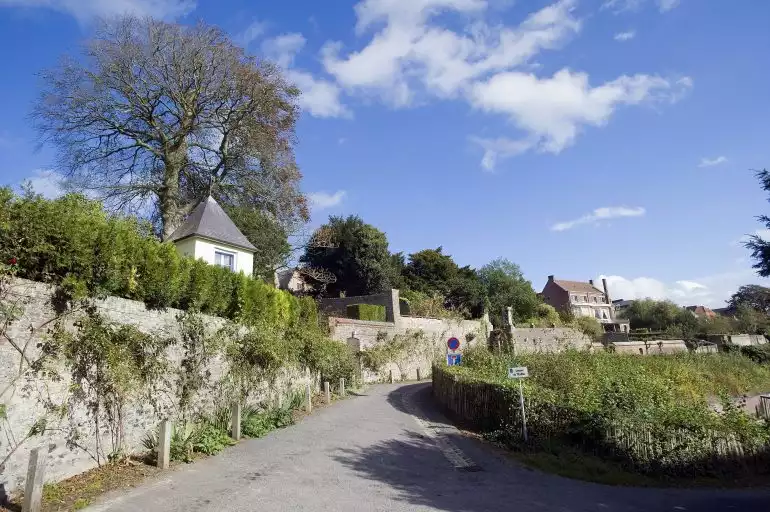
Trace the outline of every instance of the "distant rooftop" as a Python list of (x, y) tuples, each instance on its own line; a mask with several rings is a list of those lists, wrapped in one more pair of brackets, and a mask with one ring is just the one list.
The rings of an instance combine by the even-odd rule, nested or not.
[(178, 228), (169, 236), (169, 241), (175, 242), (193, 236), (198, 236), (241, 248), (254, 252), (257, 248), (245, 237), (213, 197), (210, 196), (199, 204)]
[(564, 280), (554, 279), (554, 283), (559, 286), (563, 289), (570, 292), (583, 293), (602, 294), (604, 293), (589, 282), (583, 282)]

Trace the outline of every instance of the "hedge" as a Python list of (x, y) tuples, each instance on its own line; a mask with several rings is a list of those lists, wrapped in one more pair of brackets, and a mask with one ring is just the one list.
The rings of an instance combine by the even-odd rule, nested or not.
[[(555, 451), (566, 445), (603, 457), (615, 459), (633, 471), (659, 475), (737, 475), (767, 472), (770, 468), (770, 424), (746, 415), (733, 405), (724, 404), (721, 415), (709, 408), (707, 399), (720, 391), (731, 395), (765, 388), (770, 379), (770, 371), (742, 357), (711, 354), (694, 354), (641, 357), (630, 355), (568, 351), (560, 354), (532, 354), (498, 357), (482, 349), (465, 351), (462, 366), (433, 365), (433, 396), (458, 421), (516, 449)], [(530, 376), (524, 383), (529, 440), (522, 440), (518, 383), (505, 375), (510, 366), (528, 366)]]
[(386, 322), (386, 308), (380, 305), (364, 304), (350, 304), (346, 309), (348, 318), (362, 320), (382, 322)]
[(111, 295), (143, 301), (150, 307), (190, 309), (235, 320), (247, 324), (265, 322), (285, 328), (298, 322), (316, 323), (317, 319), (315, 302), (310, 298), (297, 298), (262, 281), (180, 255), (173, 244), (163, 243), (155, 237), (150, 224), (132, 217), (108, 215), (100, 203), (78, 194), (69, 194), (53, 200), (34, 195), (17, 196), (9, 188), (0, 188), (0, 262), (15, 264), (17, 277), (59, 285), (71, 296), (98, 295)]

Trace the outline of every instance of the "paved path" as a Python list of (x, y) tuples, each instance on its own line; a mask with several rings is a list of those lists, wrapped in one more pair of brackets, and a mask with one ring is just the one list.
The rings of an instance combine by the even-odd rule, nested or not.
[(219, 455), (178, 469), (125, 494), (107, 496), (87, 510), (92, 512), (297, 511), (439, 511), (462, 512), (502, 511), (703, 511), (770, 512), (770, 491), (700, 491), (622, 488), (581, 482), (544, 474), (523, 468), (484, 444), (458, 435), (454, 429), (447, 427), (431, 404), (429, 384), (373, 386), (366, 394), (319, 411), (296, 426), (275, 432), (265, 438), (245, 441)]

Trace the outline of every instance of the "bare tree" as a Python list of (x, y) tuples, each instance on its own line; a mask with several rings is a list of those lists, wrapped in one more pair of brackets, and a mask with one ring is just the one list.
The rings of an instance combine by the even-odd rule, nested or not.
[(154, 206), (164, 239), (168, 237), (196, 204), (210, 192), (226, 203), (253, 207), (270, 213), (286, 227), (308, 219), (306, 200), (297, 187), (301, 177), (293, 153), (295, 123), (298, 116), (298, 89), (285, 80), (275, 65), (246, 56), (221, 30), (201, 24), (191, 28), (145, 18), (123, 16), (103, 23), (93, 39), (85, 43), (82, 60), (64, 58), (58, 67), (42, 73), (44, 88), (32, 115), (43, 141), (51, 141), (59, 151), (58, 167), (76, 189), (93, 191), (114, 208), (123, 209), (149, 202)]

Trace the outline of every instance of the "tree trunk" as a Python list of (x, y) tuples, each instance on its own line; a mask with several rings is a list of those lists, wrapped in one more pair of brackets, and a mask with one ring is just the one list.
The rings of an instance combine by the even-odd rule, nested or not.
[(183, 209), (180, 204), (179, 189), (179, 178), (182, 170), (186, 162), (187, 154), (187, 145), (183, 143), (178, 146), (167, 151), (164, 161), (164, 180), (159, 196), (160, 213), (162, 225), (162, 237), (164, 241), (167, 241), (173, 233), (181, 224), (183, 220)]

